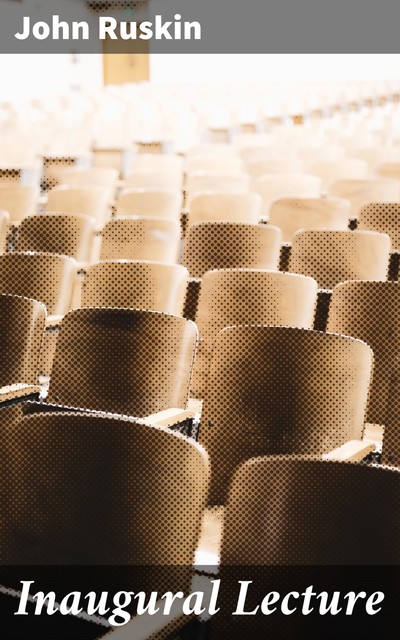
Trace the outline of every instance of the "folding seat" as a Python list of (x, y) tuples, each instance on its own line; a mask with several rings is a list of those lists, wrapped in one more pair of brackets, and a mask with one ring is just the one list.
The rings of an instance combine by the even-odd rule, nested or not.
[[(1, 499), (8, 518), (0, 520), (1, 564), (12, 566), (2, 577), (3, 587), (21, 588), (20, 580), (25, 580), (27, 564), (32, 591), (55, 592), (59, 599), (72, 589), (81, 593), (81, 607), (87, 606), (86, 594), (91, 591), (98, 595), (106, 591), (109, 595), (109, 605), (121, 589), (132, 593), (131, 604), (120, 599), (121, 609), (128, 610), (134, 624), (138, 601), (133, 595), (142, 592), (146, 594), (191, 593), (192, 566), (208, 490), (209, 471), (207, 455), (199, 444), (167, 429), (146, 425), (140, 420), (76, 413), (27, 414), (8, 438), (6, 449), (8, 464)], [(94, 638), (104, 634), (113, 611), (112, 607), (89, 618), (95, 629), (87, 629), (81, 616), (63, 616), (60, 622), (64, 635), (71, 626), (69, 637)], [(30, 630), (41, 629), (40, 637), (49, 637), (53, 616), (31, 616)], [(21, 628), (21, 619), (2, 609), (3, 620), (10, 631)], [(168, 617), (161, 616), (161, 626), (167, 625)], [(143, 631), (143, 620), (139, 614), (136, 619)]]
[(82, 187), (90, 186), (107, 188), (113, 193), (117, 185), (119, 174), (118, 170), (112, 167), (100, 167), (82, 168), (76, 167), (63, 170), (61, 176), (62, 184), (64, 185)]
[(193, 198), (190, 205), (189, 218), (189, 225), (204, 222), (232, 222), (256, 224), (260, 221), (261, 201), (259, 194), (251, 193), (206, 192), (198, 195)]
[(110, 190), (102, 187), (76, 187), (60, 186), (52, 189), (48, 194), (48, 198), (45, 207), (45, 211), (49, 213), (70, 214), (82, 214), (96, 219), (96, 228), (101, 229), (110, 217), (110, 196), (111, 198)]
[(207, 381), (200, 427), (199, 439), (209, 453), (212, 469), (210, 504), (221, 505), (225, 503), (228, 486), (235, 468), (247, 459), (256, 456), (274, 454), (302, 454), (335, 456), (348, 455), (360, 459), (375, 446), (362, 441), (367, 401), (373, 362), (372, 351), (368, 345), (353, 338), (303, 329), (259, 325), (230, 327), (222, 330), (215, 340)]
[(101, 233), (100, 260), (119, 259), (156, 260), (172, 263), (177, 261), (180, 243), (180, 226), (176, 220), (153, 217), (142, 218), (133, 216), (116, 218), (107, 223)]
[(290, 326), (309, 329), (313, 327), (314, 315), (317, 299), (317, 283), (313, 279), (298, 275), (251, 269), (223, 269), (208, 272), (204, 275), (196, 318), (200, 336), (200, 343), (196, 358), (192, 386), (192, 394), (196, 397), (204, 397), (208, 371), (214, 340), (220, 331), (228, 326), (249, 325), (254, 324)]
[(390, 252), (390, 237), (385, 234), (367, 231), (304, 230), (297, 232), (294, 236), (290, 260), (290, 271), (315, 278), (320, 288), (331, 290), (338, 284), (349, 280), (372, 280), (383, 281), (387, 280)]
[(181, 212), (182, 200), (182, 193), (178, 190), (159, 190), (137, 189), (126, 189), (120, 193), (116, 203), (116, 213), (117, 217), (124, 216), (155, 217), (179, 221)]
[(334, 196), (344, 198), (350, 201), (351, 205), (351, 213), (353, 218), (358, 218), (361, 208), (372, 202), (389, 202), (399, 200), (400, 194), (400, 182), (394, 179), (378, 177), (379, 178), (370, 178), (355, 180), (347, 179), (338, 180), (331, 185), (329, 193)]
[[(370, 639), (381, 633), (389, 636), (397, 624), (397, 571), (400, 560), (400, 527), (398, 513), (400, 486), (400, 472), (391, 468), (374, 468), (370, 466), (285, 456), (266, 456), (247, 461), (236, 472), (230, 487), (224, 520), (219, 578), (221, 582), (218, 603), (220, 610), (211, 620), (207, 636), (213, 640), (226, 634), (233, 640), (251, 637), (293, 638), (298, 637), (320, 638), (357, 637), (363, 628)], [(365, 605), (381, 592), (385, 597), (372, 610), (381, 610), (381, 615), (372, 615)], [(238, 607), (239, 586), (247, 588), (244, 606)], [(270, 615), (263, 614), (259, 606), (269, 594), (267, 609)], [(231, 615), (235, 610), (243, 610), (254, 615)], [(306, 595), (312, 596), (308, 608), (303, 609)], [(333, 609), (323, 606), (324, 596)], [(246, 579), (247, 584), (238, 584)]]
[(122, 261), (104, 262), (87, 268), (84, 280), (82, 295), (82, 306), (89, 307), (118, 307), (144, 309), (178, 315), (182, 315), (186, 295), (188, 272), (182, 265), (145, 261)]
[(25, 218), (18, 227), (16, 242), (16, 250), (22, 252), (26, 251), (50, 253), (72, 257), (80, 263), (84, 263), (90, 261), (96, 222), (94, 218), (84, 215), (41, 214)]
[(190, 204), (192, 199), (196, 196), (204, 192), (215, 191), (233, 193), (243, 193), (249, 191), (250, 182), (250, 178), (247, 173), (211, 172), (200, 172), (187, 175), (186, 184), (187, 203)]
[(39, 359), (46, 319), (46, 310), (43, 304), (35, 300), (13, 295), (0, 294), (0, 337), (2, 364), (0, 374), (0, 403), (14, 399), (38, 394), (40, 389), (38, 385)]
[(28, 216), (33, 215), (37, 212), (40, 193), (39, 188), (17, 184), (15, 185), (0, 185), (0, 209), (7, 211), (10, 215), (10, 220), (11, 224), (20, 222), (24, 218)]
[(390, 385), (392, 377), (398, 365), (398, 355), (400, 351), (400, 284), (392, 282), (367, 282), (355, 281), (340, 284), (334, 288), (330, 305), (327, 329), (330, 331), (354, 337), (367, 342), (374, 352), (374, 373), (370, 393), (367, 416), (367, 422), (384, 426), (390, 398)]
[(322, 185), (320, 177), (306, 174), (297, 174), (283, 173), (285, 174), (265, 175), (260, 177), (255, 181), (253, 190), (260, 194), (263, 202), (262, 207), (262, 216), (268, 216), (272, 204), (275, 200), (285, 198), (296, 198), (300, 197), (309, 198), (317, 198), (321, 195)]
[(314, 162), (310, 164), (309, 169), (310, 173), (321, 177), (323, 189), (328, 192), (334, 182), (341, 180), (352, 180), (367, 179), (369, 168), (366, 161), (358, 158), (340, 158), (339, 160), (320, 162)]
[(128, 175), (124, 182), (124, 187), (127, 189), (136, 189), (134, 190), (144, 189), (156, 191), (170, 190), (175, 191), (182, 190), (183, 182), (182, 174), (171, 171), (163, 170), (165, 171), (137, 171)]
[(269, 216), (269, 223), (280, 228), (282, 233), (282, 238), (284, 242), (292, 242), (294, 234), (301, 229), (318, 229), (347, 230), (349, 225), (350, 213), (350, 202), (344, 199), (329, 196), (322, 198), (299, 198), (293, 199), (285, 198), (274, 201), (271, 206)]
[(180, 317), (142, 310), (111, 308), (81, 308), (68, 313), (61, 324), (51, 375), (47, 403), (104, 412), (120, 414), (142, 418), (150, 416), (149, 421), (158, 422), (166, 419), (168, 425), (177, 423), (177, 417), (181, 416), (183, 421), (188, 420), (192, 413), (186, 411), (195, 350), (197, 342), (197, 330), (195, 324)]

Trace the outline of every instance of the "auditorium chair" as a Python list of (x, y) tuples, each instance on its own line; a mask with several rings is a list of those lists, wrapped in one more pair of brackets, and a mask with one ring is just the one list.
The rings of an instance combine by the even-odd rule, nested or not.
[(97, 187), (101, 187), (109, 189), (111, 193), (114, 193), (117, 185), (119, 173), (118, 170), (112, 167), (98, 167), (82, 168), (76, 167), (66, 169), (63, 171), (61, 176), (63, 185), (82, 187), (90, 186)]
[(372, 202), (360, 209), (357, 229), (364, 230), (369, 230), (388, 234), (391, 240), (391, 248), (392, 252), (389, 273), (389, 279), (396, 280), (398, 279), (400, 256), (400, 203), (394, 202)]
[(301, 230), (294, 235), (290, 261), (290, 271), (312, 277), (318, 282), (319, 288), (331, 290), (338, 284), (349, 280), (372, 280), (383, 281), (387, 280), (391, 245), (389, 235), (368, 231), (307, 230)]
[(107, 223), (101, 232), (101, 239), (100, 260), (107, 260), (111, 259), (156, 260), (163, 262), (173, 263), (177, 261), (180, 243), (180, 227), (178, 221), (159, 217), (150, 217), (143, 218), (132, 216), (116, 218)]
[(262, 198), (262, 215), (268, 217), (271, 206), (274, 201), (278, 199), (303, 197), (308, 198), (317, 198), (321, 195), (322, 185), (320, 177), (306, 174), (288, 173), (282, 173), (262, 176), (255, 180), (253, 190), (260, 194)]
[(79, 187), (58, 186), (49, 191), (47, 201), (45, 207), (45, 211), (49, 213), (70, 214), (83, 214), (95, 218), (96, 222), (96, 228), (101, 229), (110, 217), (110, 190), (102, 187), (89, 187), (85, 186)]
[(81, 305), (85, 307), (118, 307), (144, 309), (171, 314), (182, 315), (186, 294), (188, 275), (187, 269), (181, 265), (150, 261), (128, 261), (120, 260), (103, 262), (87, 268), (84, 278)]
[(121, 192), (116, 202), (116, 213), (117, 217), (135, 216), (144, 217), (157, 217), (171, 220), (175, 220), (179, 222), (180, 218), (182, 202), (182, 193), (178, 190), (159, 190), (137, 189), (126, 189)]
[(338, 284), (333, 291), (330, 305), (327, 329), (332, 332), (350, 336), (365, 341), (372, 349), (374, 353), (374, 372), (370, 392), (366, 422), (379, 425), (384, 425), (390, 399), (390, 385), (392, 377), (398, 365), (398, 355), (400, 351), (400, 284), (393, 282), (369, 282), (355, 281)]
[[(311, 458), (284, 455), (254, 458), (243, 463), (234, 474), (225, 511), (220, 565), (218, 577), (221, 581), (218, 604), (220, 611), (210, 620), (207, 637), (213, 640), (227, 634), (233, 640), (241, 640), (245, 637), (295, 638), (300, 637), (318, 638), (355, 637), (362, 635), (372, 638), (379, 634), (390, 635), (397, 625), (397, 570), (400, 560), (400, 530), (398, 514), (400, 491), (400, 471), (392, 468), (373, 468), (369, 466), (342, 462), (327, 462)], [(263, 615), (259, 608), (257, 615), (231, 615), (238, 605), (239, 581), (248, 581), (244, 610), (254, 613), (268, 593), (273, 592), (268, 609), (272, 615)], [(366, 599), (379, 589), (383, 590), (385, 600), (376, 605), (375, 610), (385, 607), (385, 616), (373, 615), (366, 610)], [(329, 624), (320, 609), (325, 595), (331, 604), (335, 593), (338, 615), (329, 615)], [(305, 615), (302, 607), (307, 591), (313, 595), (308, 609), (313, 615)], [(352, 615), (345, 614), (352, 596), (357, 597)]]
[(361, 209), (363, 207), (371, 202), (389, 202), (399, 200), (400, 194), (400, 181), (388, 178), (379, 177), (375, 178), (368, 178), (355, 180), (353, 179), (342, 179), (337, 181), (332, 184), (329, 191), (330, 195), (335, 196), (349, 200), (351, 204), (351, 217), (357, 219)]
[(200, 341), (195, 363), (192, 386), (192, 393), (195, 397), (202, 398), (206, 388), (208, 368), (211, 360), (214, 341), (220, 331), (229, 326), (250, 325), (254, 324), (288, 326), (311, 329), (313, 325), (317, 296), (317, 283), (313, 279), (298, 275), (253, 269), (221, 269), (207, 272), (203, 278), (199, 303), (196, 318), (196, 323), (199, 329)]
[(213, 191), (233, 193), (243, 193), (249, 191), (250, 183), (250, 178), (247, 173), (234, 172), (230, 173), (221, 171), (222, 172), (200, 172), (187, 175), (185, 189), (187, 196), (186, 202), (189, 206), (194, 197), (204, 192)]
[(197, 340), (197, 329), (194, 323), (177, 316), (136, 309), (108, 308), (82, 308), (69, 312), (61, 323), (51, 375), (48, 395), (43, 410), (50, 404), (126, 415), (140, 418), (147, 417), (148, 421), (167, 426), (185, 422), (193, 417), (194, 413), (186, 410), (189, 396), (189, 389)]
[(340, 158), (339, 160), (318, 162), (314, 161), (309, 165), (309, 170), (311, 174), (319, 176), (322, 181), (322, 186), (324, 191), (328, 192), (333, 183), (340, 180), (353, 180), (366, 179), (368, 175), (368, 165), (366, 161), (358, 158)]
[(40, 214), (24, 218), (18, 228), (16, 238), (16, 250), (22, 252), (26, 251), (50, 253), (72, 257), (79, 263), (90, 262), (95, 229), (95, 219), (86, 215), (73, 214)]
[(256, 456), (274, 454), (305, 454), (325, 456), (362, 458), (375, 447), (369, 442), (363, 442), (365, 415), (373, 361), (372, 351), (367, 344), (349, 337), (296, 328), (254, 325), (224, 328), (215, 339), (204, 398), (199, 437), (210, 456), (212, 474), (210, 500), (210, 505), (222, 505), (226, 501), (228, 486), (235, 468), (247, 459)]
[[(3, 588), (11, 588), (7, 595), (18, 598), (27, 565), (32, 591), (53, 591), (58, 595), (72, 590), (81, 592), (83, 598), (90, 591), (114, 594), (123, 590), (134, 593), (158, 594), (157, 605), (163, 605), (162, 595), (167, 592), (190, 595), (193, 575), (193, 562), (208, 492), (209, 466), (206, 451), (192, 440), (167, 429), (144, 424), (142, 420), (77, 413), (26, 414), (7, 438), (4, 454), (8, 462), (2, 483), (2, 509), (7, 515), (0, 523), (1, 565), (13, 566), (2, 577)], [(106, 624), (113, 610), (88, 618), (94, 628), (85, 623), (85, 616), (33, 616), (29, 624), (30, 632), (42, 637), (54, 637), (57, 620), (62, 629), (56, 637), (98, 638), (108, 631), (125, 632), (138, 622), (140, 630), (130, 632), (137, 638), (145, 623), (137, 613), (138, 600), (132, 597), (131, 606), (123, 605), (132, 617), (128, 624), (120, 629)], [(6, 622), (9, 633), (24, 627), (24, 618), (11, 616)], [(188, 620), (180, 605), (180, 619), (173, 606), (172, 623), (182, 627)], [(163, 628), (170, 622), (167, 615), (156, 619)]]
[(10, 215), (10, 224), (21, 222), (20, 221), (27, 216), (34, 215), (37, 211), (40, 192), (39, 188), (17, 184), (15, 185), (0, 185), (0, 209), (7, 211)]
[(2, 365), (0, 371), (0, 403), (38, 394), (40, 389), (38, 385), (39, 359), (46, 319), (46, 309), (43, 304), (35, 300), (14, 295), (0, 294), (0, 331), (1, 359)]
[(193, 198), (190, 205), (189, 216), (189, 225), (198, 223), (209, 222), (232, 222), (256, 224), (260, 221), (261, 199), (259, 194), (253, 193), (206, 192), (198, 195)]
[(285, 198), (276, 200), (272, 203), (269, 214), (269, 223), (280, 228), (282, 232), (282, 238), (283, 242), (292, 242), (294, 234), (301, 229), (317, 229), (348, 230), (350, 215), (350, 203), (345, 199), (328, 196), (323, 198)]

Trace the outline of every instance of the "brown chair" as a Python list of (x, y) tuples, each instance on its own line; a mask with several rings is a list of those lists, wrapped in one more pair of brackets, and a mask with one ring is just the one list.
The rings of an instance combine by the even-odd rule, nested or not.
[(145, 417), (171, 408), (182, 411), (186, 409), (197, 338), (197, 330), (195, 324), (180, 317), (149, 311), (112, 308), (81, 308), (66, 315), (61, 325), (49, 386), (48, 403), (138, 417)]
[(100, 260), (112, 259), (149, 260), (157, 260), (172, 263), (177, 261), (180, 241), (180, 229), (178, 221), (153, 217), (141, 218), (133, 217), (120, 217), (108, 222), (101, 233), (101, 243)]
[(69, 256), (82, 263), (90, 261), (95, 228), (95, 219), (84, 215), (73, 215), (41, 214), (25, 218), (19, 226), (16, 245), (17, 251), (28, 251), (49, 253)]
[(398, 201), (400, 194), (400, 182), (394, 179), (378, 177), (379, 178), (368, 178), (356, 180), (346, 179), (348, 180), (339, 180), (332, 184), (330, 191), (331, 195), (344, 198), (350, 201), (352, 217), (358, 218), (361, 208), (371, 202), (383, 202)]
[(389, 235), (366, 231), (307, 230), (296, 232), (294, 237), (290, 260), (290, 271), (315, 278), (322, 289), (333, 289), (337, 284), (350, 280), (372, 280), (383, 281), (387, 279), (391, 246)]
[(14, 253), (0, 256), (0, 292), (27, 297), (40, 301), (45, 305), (49, 316), (48, 321), (52, 323), (61, 318), (71, 307), (72, 293), (76, 278), (76, 261), (69, 257), (42, 253)]
[(196, 321), (201, 339), (195, 363), (192, 387), (193, 395), (197, 397), (203, 397), (206, 387), (208, 369), (211, 358), (214, 339), (223, 328), (231, 326), (258, 324), (289, 326), (312, 329), (317, 298), (317, 283), (313, 279), (292, 274), (250, 269), (227, 269), (207, 272), (203, 279)]
[(114, 262), (104, 262), (92, 266), (87, 270), (83, 285), (82, 300), (82, 306), (95, 307), (119, 307), (143, 309), (178, 315), (182, 315), (185, 300), (188, 276), (188, 272), (182, 265), (145, 261), (116, 261)]
[(367, 416), (367, 422), (384, 425), (390, 400), (390, 382), (398, 363), (398, 356), (400, 352), (400, 284), (392, 282), (356, 282), (343, 283), (336, 286), (333, 292), (329, 309), (328, 330), (357, 338), (368, 343), (374, 353), (374, 373), (370, 393)]
[(19, 222), (24, 218), (31, 215), (34, 215), (37, 211), (40, 192), (39, 188), (17, 184), (15, 185), (0, 185), (0, 209), (7, 211), (10, 215), (10, 224)]
[(82, 214), (96, 219), (96, 228), (101, 229), (110, 217), (110, 190), (105, 188), (85, 186), (80, 187), (58, 186), (49, 191), (48, 198), (45, 207), (46, 212), (52, 213), (71, 214)]
[(145, 218), (150, 217), (157, 217), (170, 220), (175, 220), (179, 222), (182, 203), (182, 193), (178, 190), (159, 190), (137, 189), (126, 189), (120, 193), (116, 203), (116, 213), (117, 217), (138, 216)]
[(350, 203), (342, 198), (330, 197), (323, 198), (310, 198), (280, 199), (272, 203), (269, 215), (269, 223), (281, 229), (283, 242), (292, 242), (294, 234), (301, 229), (316, 229), (347, 230), (349, 225), (350, 213)]
[(281, 236), (280, 230), (270, 225), (262, 225), (235, 223), (202, 223), (192, 225), (189, 229), (186, 239), (183, 258), (183, 263), (188, 269), (191, 277), (200, 278), (208, 271), (215, 269), (236, 268), (277, 269), (279, 260)]
[(358, 224), (357, 228), (361, 230), (366, 230), (375, 231), (381, 233), (386, 233), (390, 238), (392, 251), (400, 252), (400, 203), (396, 202), (373, 202), (361, 208), (359, 215)]
[(189, 215), (189, 224), (208, 222), (232, 222), (258, 224), (261, 216), (261, 199), (259, 195), (254, 193), (235, 193), (213, 192), (206, 192), (194, 197), (191, 201)]
[(372, 351), (365, 343), (351, 338), (296, 328), (263, 326), (226, 327), (216, 338), (208, 377), (200, 428), (200, 440), (210, 455), (212, 474), (210, 504), (224, 504), (229, 483), (235, 468), (247, 459), (255, 456), (274, 454), (309, 454), (323, 456), (352, 440), (362, 440), (364, 429), (364, 421), (372, 368)]
[(46, 310), (44, 305), (39, 302), (23, 297), (0, 294), (0, 336), (1, 358), (2, 365), (0, 371), (0, 402), (39, 393), (38, 378), (40, 349), (42, 344), (46, 319)]

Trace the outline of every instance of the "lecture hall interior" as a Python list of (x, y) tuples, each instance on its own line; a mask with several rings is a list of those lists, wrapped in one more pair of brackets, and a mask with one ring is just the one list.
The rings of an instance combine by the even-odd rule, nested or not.
[[(280, 591), (264, 579), (271, 567), (286, 567), (295, 582), (295, 567), (360, 567), (400, 565), (400, 282), (400, 55), (340, 54), (130, 54), (107, 42), (100, 54), (1, 54), (0, 125), (0, 299), (1, 549), (0, 602), (9, 622), (16, 609), (22, 576), (35, 576), (32, 590), (58, 591), (52, 567), (77, 567), (93, 590), (136, 591), (124, 572), (103, 572), (97, 584), (90, 569), (134, 567), (149, 592), (206, 593), (220, 579), (219, 605), (229, 607), (230, 585), (244, 579), (233, 567), (259, 567), (263, 591)], [(132, 599), (129, 623), (112, 625), (108, 615), (34, 616), (35, 600), (29, 600), (32, 618), (13, 618), (3, 638), (133, 638), (218, 639), (224, 631), (229, 638), (300, 638), (278, 630), (291, 616), (267, 619), (277, 630), (268, 636), (245, 632), (250, 622), (220, 613), (209, 618), (196, 610), (139, 619)], [(58, 597), (77, 589), (68, 569)], [(299, 590), (286, 587), (295, 609)], [(40, 624), (55, 625), (41, 635)]]

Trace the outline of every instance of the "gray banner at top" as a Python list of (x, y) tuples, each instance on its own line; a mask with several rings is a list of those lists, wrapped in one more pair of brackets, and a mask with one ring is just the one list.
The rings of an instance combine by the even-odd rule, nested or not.
[(115, 53), (148, 51), (158, 53), (399, 53), (400, 0), (153, 0), (133, 2), (116, 1), (54, 0), (0, 0), (0, 53), (98, 53), (104, 50)]

